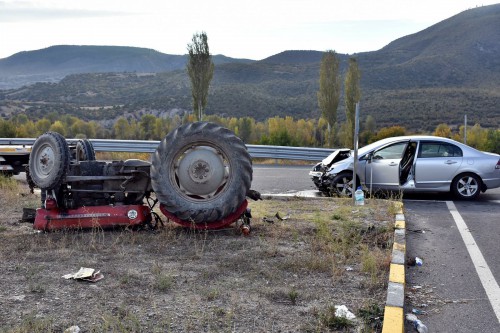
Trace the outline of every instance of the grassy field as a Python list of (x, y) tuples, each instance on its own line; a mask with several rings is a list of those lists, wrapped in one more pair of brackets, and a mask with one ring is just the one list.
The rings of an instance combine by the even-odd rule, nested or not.
[[(0, 295), (0, 332), (61, 332), (75, 324), (85, 332), (380, 332), (391, 252), (395, 208), (390, 201), (369, 199), (365, 206), (352, 206), (351, 200), (336, 198), (309, 200), (295, 198), (250, 202), (253, 217), (250, 236), (242, 235), (238, 222), (223, 231), (198, 231), (182, 228), (166, 221), (164, 227), (154, 231), (105, 230), (71, 231), (48, 233), (33, 232), (31, 224), (19, 222), (23, 207), (37, 207), (40, 196), (30, 193), (26, 186), (11, 179), (0, 178), (0, 203), (3, 208), (0, 218), (0, 268), (3, 273)], [(99, 269), (105, 275), (103, 280), (91, 283), (63, 279), (62, 275), (77, 271), (81, 266)], [(344, 305), (357, 316), (351, 321), (334, 314), (337, 305)]]

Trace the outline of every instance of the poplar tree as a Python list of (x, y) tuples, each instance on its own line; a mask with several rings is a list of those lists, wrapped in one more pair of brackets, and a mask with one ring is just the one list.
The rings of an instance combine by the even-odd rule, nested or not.
[(330, 145), (333, 145), (334, 130), (337, 120), (337, 110), (340, 98), (341, 78), (339, 72), (339, 68), (340, 62), (335, 51), (329, 50), (323, 54), (320, 67), (320, 71), (319, 90), (317, 94), (318, 100), (318, 105), (322, 113), (322, 117), (327, 121), (330, 140)]
[(207, 34), (204, 32), (193, 34), (192, 41), (188, 46), (189, 59), (187, 65), (187, 69), (191, 84), (192, 99), (194, 112), (198, 121), (202, 121), (203, 110), (207, 103), (209, 86), (213, 76), (214, 70), (214, 65), (209, 50)]
[(355, 58), (350, 58), (349, 61), (348, 70), (345, 78), (344, 87), (345, 98), (344, 99), (345, 103), (346, 121), (346, 128), (344, 140), (344, 144), (349, 147), (353, 145), (355, 126), (355, 111), (356, 105), (360, 100), (361, 95), (360, 88), (360, 78), (361, 76), (357, 62)]

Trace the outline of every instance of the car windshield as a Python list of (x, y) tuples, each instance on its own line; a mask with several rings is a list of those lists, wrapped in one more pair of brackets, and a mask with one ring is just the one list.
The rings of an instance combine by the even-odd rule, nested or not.
[(363, 147), (358, 150), (358, 156), (362, 157), (362, 156), (371, 151), (388, 143), (393, 142), (397, 142), (398, 140), (398, 138), (387, 138), (375, 142)]

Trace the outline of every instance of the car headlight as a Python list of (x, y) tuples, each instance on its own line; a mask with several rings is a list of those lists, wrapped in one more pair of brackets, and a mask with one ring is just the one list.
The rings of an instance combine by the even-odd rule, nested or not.
[(313, 171), (318, 171), (316, 172), (322, 171), (322, 163), (318, 163), (313, 167)]

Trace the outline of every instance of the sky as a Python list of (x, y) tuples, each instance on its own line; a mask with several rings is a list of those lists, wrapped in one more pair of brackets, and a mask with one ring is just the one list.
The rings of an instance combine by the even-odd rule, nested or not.
[(454, 0), (292, 0), (0, 0), (0, 59), (10, 56), (18, 52), (41, 49), (54, 45), (112, 45), (150, 48), (168, 54), (186, 54), (188, 45), (195, 33), (206, 31), (211, 54), (222, 54), (230, 57), (260, 60), (286, 50), (334, 50), (338, 53), (350, 54), (380, 49), (395, 39), (417, 32), (468, 9), (496, 3), (500, 1)]

